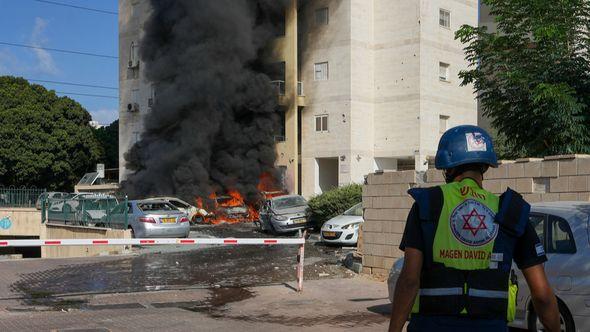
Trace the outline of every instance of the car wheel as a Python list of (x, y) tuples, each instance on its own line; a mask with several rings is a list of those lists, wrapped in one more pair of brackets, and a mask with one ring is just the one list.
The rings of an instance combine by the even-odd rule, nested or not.
[[(560, 331), (569, 332), (575, 332), (575, 325), (572, 317), (567, 307), (561, 300), (557, 299), (560, 318)], [(528, 319), (528, 331), (545, 331), (544, 327), (541, 322), (533, 308), (532, 307)]]
[(263, 229), (262, 221), (260, 220), (257, 220), (253, 221), (253, 223), (255, 226), (258, 232), (262, 233), (263, 231), (264, 233), (264, 227)]
[(135, 232), (134, 231), (132, 227), (130, 226), (127, 228), (130, 230), (131, 234), (131, 238), (136, 238)]
[(203, 223), (203, 218), (200, 216), (196, 215), (195, 214), (191, 220), (190, 224), (193, 225), (195, 225)]
[(269, 222), (269, 230), (271, 235), (275, 236), (279, 235), (279, 234), (276, 230), (273, 224), (271, 223), (273, 222)]

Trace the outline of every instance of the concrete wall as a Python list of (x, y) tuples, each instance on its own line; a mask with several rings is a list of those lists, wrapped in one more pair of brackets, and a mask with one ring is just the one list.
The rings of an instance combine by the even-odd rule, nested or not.
[[(139, 67), (132, 69), (128, 68), (131, 51), (131, 42), (140, 47), (139, 43), (143, 34), (142, 27), (149, 14), (150, 9), (149, 2), (144, 0), (119, 0), (119, 106), (119, 176), (121, 181), (127, 177), (126, 161), (124, 155), (139, 138), (144, 129), (143, 120), (146, 114), (151, 110), (147, 103), (152, 91), (151, 83), (145, 79), (145, 67), (140, 60)], [(137, 102), (140, 110), (130, 112), (127, 108), (128, 104)]]
[[(365, 222), (362, 226), (358, 249), (363, 255), (363, 272), (369, 274), (387, 275), (394, 261), (404, 254), (399, 249), (407, 215), (413, 203), (413, 199), (407, 193), (408, 189), (416, 186), (427, 187), (442, 184), (444, 180), (441, 171), (432, 169), (422, 173), (412, 171), (390, 172), (379, 174), (370, 174), (367, 179), (367, 183), (363, 188), (363, 205), (365, 209)], [(499, 195), (509, 187), (521, 193), (529, 203), (548, 201), (590, 201), (590, 155), (566, 155), (564, 156), (550, 156), (543, 159), (521, 159), (514, 161), (503, 161), (498, 168), (489, 170), (485, 175), (484, 188)]]
[(6, 218), (10, 221), (9, 225), (2, 225), (5, 227), (0, 227), (0, 237), (13, 237), (17, 236), (22, 237), (39, 237), (41, 230), (41, 211), (31, 208), (0, 208), (0, 219)]
[[(28, 238), (51, 239), (77, 239), (90, 238), (94, 239), (111, 238), (131, 238), (131, 233), (127, 230), (120, 230), (100, 228), (75, 226), (64, 225), (46, 224), (41, 224), (41, 211), (29, 208), (0, 208), (0, 219), (8, 218), (10, 221), (10, 227), (4, 221), (0, 228), (0, 238)], [(92, 256), (111, 254), (118, 254), (126, 252), (126, 246), (72, 246), (70, 247), (42, 247), (41, 252), (41, 258), (48, 258), (87, 257)]]
[[(108, 229), (102, 228), (86, 227), (62, 225), (50, 224), (46, 224), (41, 230), (41, 239), (103, 239), (126, 238), (131, 238), (131, 234), (129, 230)], [(54, 247), (42, 247), (41, 254), (41, 258), (56, 258), (79, 257), (87, 257), (103, 255), (117, 254), (126, 253), (128, 250), (127, 246), (58, 246)]]
[[(301, 114), (301, 139), (302, 195), (307, 196), (321, 193), (314, 171), (316, 158), (337, 158), (348, 153), (350, 148), (351, 110), (351, 0), (318, 0), (306, 2), (299, 12), (300, 20), (300, 70), (301, 80), (305, 85), (306, 105)], [(314, 72), (314, 64), (328, 61), (328, 80), (315, 81)], [(328, 7), (329, 19), (327, 25), (315, 25), (315, 10)], [(315, 117), (319, 115), (328, 115), (328, 132), (315, 132)], [(348, 165), (343, 168), (348, 169)]]

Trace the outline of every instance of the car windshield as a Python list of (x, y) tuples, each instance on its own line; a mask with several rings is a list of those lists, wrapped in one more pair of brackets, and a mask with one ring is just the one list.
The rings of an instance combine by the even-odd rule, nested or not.
[(303, 197), (299, 196), (290, 196), (288, 197), (278, 198), (273, 200), (272, 203), (273, 208), (278, 209), (284, 209), (294, 207), (302, 206), (306, 206), (307, 202)]
[(363, 212), (362, 203), (358, 203), (347, 210), (343, 213), (343, 215), (350, 216), (362, 216), (363, 214)]
[(146, 203), (141, 203), (137, 204), (138, 208), (143, 211), (145, 212), (154, 211), (177, 211), (177, 209), (172, 205), (166, 202), (144, 202)]

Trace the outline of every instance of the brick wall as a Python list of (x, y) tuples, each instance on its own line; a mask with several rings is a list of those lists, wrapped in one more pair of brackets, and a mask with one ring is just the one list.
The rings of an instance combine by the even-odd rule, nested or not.
[[(358, 251), (363, 254), (363, 273), (370, 274), (387, 275), (394, 261), (403, 254), (398, 247), (404, 230), (406, 218), (413, 201), (407, 193), (408, 189), (416, 186), (427, 187), (445, 183), (441, 171), (432, 169), (424, 173), (412, 171), (387, 172), (379, 174), (369, 174), (363, 190), (363, 206), (365, 210), (365, 222), (361, 228)], [(532, 203), (546, 201), (590, 201), (590, 155), (565, 155), (563, 156), (551, 156), (541, 159), (529, 158), (512, 161), (502, 161), (499, 167), (488, 171), (484, 177), (484, 188), (499, 195), (509, 187), (521, 193), (528, 202)]]

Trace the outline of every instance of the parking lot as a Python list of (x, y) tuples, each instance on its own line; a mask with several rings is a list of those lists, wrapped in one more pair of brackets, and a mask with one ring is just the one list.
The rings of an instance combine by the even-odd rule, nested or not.
[[(341, 265), (345, 254), (351, 250), (325, 246), (317, 241), (317, 235), (311, 235), (306, 247), (304, 292), (299, 294), (294, 289), (297, 246), (271, 246), (143, 247), (133, 248), (131, 255), (74, 259), (42, 259), (0, 261), (0, 329), (5, 330), (67, 331), (76, 330), (107, 331), (112, 330), (163, 330), (176, 331), (199, 330), (218, 330), (236, 327), (247, 330), (273, 329), (296, 330), (306, 329), (337, 330), (355, 327), (365, 330), (383, 330), (387, 324), (389, 307), (385, 283), (358, 276)], [(257, 231), (251, 223), (234, 225), (198, 226), (191, 228), (190, 237), (271, 237)]]

